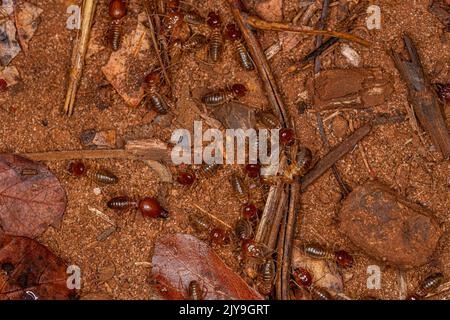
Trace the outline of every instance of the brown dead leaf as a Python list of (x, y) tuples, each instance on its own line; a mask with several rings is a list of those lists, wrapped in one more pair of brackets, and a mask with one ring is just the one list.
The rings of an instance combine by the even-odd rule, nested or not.
[(47, 167), (37, 162), (32, 161), (16, 155), (4, 154), (0, 154), (0, 227), (8, 234), (19, 236), (26, 236), (32, 238), (37, 237), (47, 229), (49, 225), (58, 227), (64, 213), (67, 201), (65, 193), (57, 178), (49, 171)]
[(162, 237), (156, 244), (152, 261), (152, 278), (161, 295), (165, 298), (171, 300), (176, 300), (189, 299), (187, 292), (190, 281), (198, 281), (203, 291), (203, 299), (208, 300), (239, 299), (254, 300), (262, 299), (261, 295), (247, 285), (246, 282), (225, 265), (213, 250), (205, 243), (190, 235), (184, 234), (176, 234)]
[(77, 293), (73, 290), (69, 290), (66, 282), (69, 275), (66, 273), (67, 267), (61, 258), (57, 257), (44, 246), (34, 240), (22, 237), (16, 237), (0, 235), (0, 300), (62, 300), (74, 298)]
[(17, 32), (20, 44), (25, 53), (28, 49), (28, 44), (31, 39), (36, 31), (39, 24), (39, 16), (42, 14), (43, 10), (28, 2), (24, 2), (19, 6), (17, 6), (16, 18), (16, 22)]
[(214, 109), (213, 113), (214, 117), (218, 119), (222, 123), (225, 128), (236, 129), (241, 129), (245, 130), (247, 129), (254, 128), (256, 124), (255, 115), (255, 109), (243, 104), (233, 101), (226, 104), (219, 108)]

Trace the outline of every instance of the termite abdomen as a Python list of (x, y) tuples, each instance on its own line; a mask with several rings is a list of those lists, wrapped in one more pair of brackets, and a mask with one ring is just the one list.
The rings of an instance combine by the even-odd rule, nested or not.
[(246, 202), (248, 198), (248, 194), (247, 189), (245, 185), (243, 180), (238, 176), (235, 174), (233, 174), (231, 178), (231, 183), (234, 191), (238, 199), (242, 202)]
[(98, 183), (103, 184), (114, 184), (118, 183), (118, 177), (107, 169), (98, 169), (100, 170), (90, 171), (87, 172), (87, 176), (92, 180)]
[(210, 164), (203, 164), (201, 168), (200, 167), (199, 176), (202, 178), (210, 178), (218, 171), (219, 167), (219, 165), (214, 163)]
[(212, 228), (212, 226), (209, 220), (209, 219), (202, 215), (196, 214), (194, 214), (189, 216), (189, 221), (191, 225), (197, 232), (201, 232), (210, 231)]
[(189, 298), (193, 300), (203, 300), (203, 295), (202, 290), (199, 283), (196, 281), (194, 280), (189, 283), (188, 292)]
[(204, 23), (205, 21), (204, 17), (203, 17), (198, 13), (195, 11), (189, 11), (184, 14), (184, 21), (189, 24), (195, 25), (199, 25)]
[(442, 282), (444, 277), (442, 273), (434, 273), (424, 279), (421, 283), (419, 287), (416, 291), (416, 295), (420, 297), (424, 297), (425, 296), (436, 289), (440, 286)]
[(238, 219), (235, 225), (235, 233), (240, 240), (247, 240), (252, 238), (253, 234), (253, 229), (251, 224), (248, 220), (244, 219)]
[(135, 208), (137, 206), (137, 202), (133, 199), (131, 197), (125, 196), (119, 196), (113, 198), (107, 202), (108, 209), (109, 208), (115, 210), (126, 210), (131, 208)]
[(273, 287), (273, 283), (275, 276), (275, 264), (273, 260), (274, 259), (267, 259), (261, 266), (258, 289), (262, 294), (269, 295), (271, 292)]

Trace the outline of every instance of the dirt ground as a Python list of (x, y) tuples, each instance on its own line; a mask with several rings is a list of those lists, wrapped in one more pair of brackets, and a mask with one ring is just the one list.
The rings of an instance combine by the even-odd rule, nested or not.
[[(70, 0), (29, 1), (44, 10), (38, 30), (30, 43), (29, 52), (19, 54), (11, 64), (19, 69), (23, 82), (0, 94), (0, 151), (20, 153), (80, 149), (79, 133), (87, 129), (116, 129), (121, 138), (157, 137), (168, 141), (172, 131), (200, 118), (189, 110), (193, 104), (190, 93), (198, 88), (220, 88), (235, 82), (242, 82), (253, 90), (241, 101), (260, 110), (268, 107), (256, 73), (243, 71), (235, 58), (232, 49), (228, 44), (221, 62), (212, 67), (200, 61), (205, 51), (183, 57), (182, 63), (171, 68), (174, 99), (182, 117), (168, 126), (151, 123), (145, 118), (148, 111), (142, 106), (134, 109), (127, 106), (103, 76), (101, 68), (108, 61), (111, 50), (107, 47), (88, 59), (79, 91), (74, 115), (70, 119), (59, 113), (64, 100), (72, 47), (77, 33), (66, 29), (67, 6), (82, 2)], [(141, 161), (87, 161), (90, 166), (105, 166), (115, 171), (122, 181), (116, 186), (102, 187), (99, 196), (94, 193), (95, 184), (86, 179), (71, 177), (67, 171), (68, 162), (52, 162), (47, 164), (67, 189), (68, 207), (60, 229), (49, 228), (38, 240), (70, 263), (81, 267), (82, 273), (82, 292), (105, 294), (114, 299), (151, 299), (156, 297), (149, 282), (150, 264), (153, 246), (159, 234), (185, 232), (199, 235), (189, 225), (187, 218), (190, 213), (198, 211), (196, 204), (231, 225), (240, 215), (241, 206), (233, 193), (228, 179), (239, 167), (225, 167), (214, 177), (191, 189), (176, 185), (164, 185), (150, 168)], [(432, 148), (429, 137), (424, 133), (424, 145), (408, 120), (402, 123), (379, 126), (337, 165), (345, 180), (352, 188), (369, 179), (379, 179), (410, 200), (432, 210), (446, 232), (449, 226), (450, 188), (450, 165)], [(427, 11), (429, 0), (376, 0), (371, 2), (381, 7), (382, 29), (356, 33), (373, 43), (370, 48), (350, 44), (361, 55), (363, 67), (380, 67), (393, 78), (394, 92), (386, 103), (369, 110), (346, 110), (339, 113), (357, 129), (371, 113), (405, 113), (408, 106), (406, 88), (386, 51), (401, 48), (401, 33), (408, 31), (417, 44), (426, 71), (432, 83), (449, 83), (450, 54), (449, 45), (441, 42), (442, 24)], [(296, 239), (323, 243), (330, 247), (343, 248), (355, 254), (355, 267), (346, 272), (345, 294), (355, 299), (370, 295), (382, 299), (395, 299), (399, 298), (398, 270), (371, 259), (352, 245), (338, 229), (335, 219), (340, 197), (339, 188), (331, 172), (327, 172), (301, 196), (301, 208)], [(300, 142), (312, 150), (316, 160), (328, 151), (321, 142), (314, 111), (299, 113), (298, 106), (306, 81), (312, 74), (311, 68), (295, 74), (286, 74), (287, 68), (313, 48), (312, 38), (306, 38), (292, 51), (278, 53), (270, 62), (286, 103), (301, 132)], [(106, 201), (119, 194), (158, 196), (165, 197), (165, 204), (172, 215), (167, 221), (145, 220), (138, 215), (134, 221), (131, 215), (119, 215), (106, 208)], [(421, 279), (432, 271), (440, 270), (450, 277), (450, 237), (444, 237), (433, 261), (422, 267), (405, 271), (408, 290), (413, 290)], [(107, 12), (108, 0), (99, 0), (93, 31), (94, 42), (106, 46), (106, 35), (110, 22)], [(204, 16), (213, 8), (218, 8), (225, 22), (233, 20), (225, 1), (206, 0), (195, 6)], [(380, 265), (382, 272), (381, 288), (377, 290), (366, 289), (367, 269), (371, 265)], [(135, 29), (138, 14), (143, 11), (139, 0), (131, 0), (125, 23), (125, 33)], [(240, 273), (236, 245), (215, 249), (228, 265)], [(121, 227), (102, 243), (95, 238), (110, 225), (92, 211), (98, 209)], [(323, 68), (350, 67), (337, 50), (323, 60)], [(260, 39), (265, 49), (275, 42), (276, 33), (266, 32)], [(286, 0), (285, 18), (292, 19), (297, 1)], [(324, 126), (331, 145), (339, 143), (330, 126), (333, 121), (327, 121)], [(109, 266), (114, 266), (114, 272), (103, 280), (101, 276)], [(357, 24), (363, 26), (366, 17), (362, 17)], [(324, 112), (323, 119), (332, 113)]]

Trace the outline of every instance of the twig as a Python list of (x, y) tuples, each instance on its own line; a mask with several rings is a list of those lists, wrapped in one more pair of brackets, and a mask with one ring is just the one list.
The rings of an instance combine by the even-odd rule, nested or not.
[(73, 114), (74, 110), (74, 105), (79, 84), (83, 71), (85, 61), (85, 57), (88, 47), (93, 19), (97, 2), (97, 0), (84, 0), (82, 24), (81, 27), (81, 35), (77, 42), (72, 58), (72, 65), (70, 70), (69, 81), (65, 102), (63, 109), (63, 113), (70, 117)]
[(362, 45), (367, 47), (371, 45), (367, 40), (361, 38), (344, 32), (321, 30), (307, 29), (301, 26), (293, 26), (287, 23), (272, 22), (268, 22), (261, 19), (253, 16), (248, 16), (245, 20), (249, 25), (257, 29), (265, 30), (278, 31), (282, 31), (295, 33), (299, 33), (311, 35), (321, 35), (339, 38), (351, 41)]
[(158, 41), (155, 35), (155, 27), (154, 27), (148, 2), (147, 0), (142, 0), (142, 3), (144, 7), (145, 12), (147, 16), (149, 26), (150, 30), (150, 34), (153, 46), (155, 50), (157, 58), (161, 68), (161, 70), (165, 79), (166, 83), (170, 88), (171, 86), (172, 88), (170, 79), (161, 56), (160, 47), (159, 49)]
[[(337, 167), (336, 164), (333, 164), (332, 167), (333, 174), (339, 185), (344, 196), (349, 195), (350, 191), (347, 185), (343, 180)], [(318, 125), (319, 131), (322, 141), (327, 149), (328, 152), (330, 146), (327, 138), (325, 133), (322, 119), (320, 115), (320, 113), (316, 113), (316, 117)]]
[(214, 215), (210, 213), (209, 212), (198, 205), (194, 203), (193, 205), (199, 210), (203, 213), (205, 214), (214, 220), (220, 223), (226, 227), (231, 230), (233, 229), (230, 225), (218, 218)]
[(281, 300), (289, 300), (289, 282), (291, 271), (292, 254), (292, 250), (296, 228), (298, 215), (298, 205), (300, 193), (300, 185), (298, 182), (291, 185), (289, 204), (289, 208), (286, 222), (284, 239), (283, 256), (281, 267)]
[[(324, 0), (323, 2), (322, 11), (320, 19), (318, 23), (318, 29), (322, 30), (325, 28), (327, 17), (328, 17), (330, 0)], [(318, 73), (321, 69), (321, 65), (319, 56), (318, 55), (315, 59), (314, 73)], [(323, 41), (323, 36), (321, 35), (317, 35), (316, 38), (316, 48), (320, 47)]]
[[(240, 0), (228, 0), (233, 15), (241, 31), (259, 74), (268, 99), (271, 106), (283, 127), (288, 127), (293, 128), (295, 133), (295, 124), (290, 117), (285, 106), (281, 95), (270, 67), (259, 42), (248, 26), (246, 19), (247, 15), (241, 12), (243, 6)], [(292, 222), (292, 218), (285, 218), (279, 237), (279, 250), (281, 247), (278, 258), (278, 267), (276, 287), (277, 297), (287, 297), (289, 288), (289, 282), (286, 282), (286, 274), (290, 274), (290, 267), (285, 266), (290, 263), (290, 258), (288, 258), (284, 249), (292, 246), (293, 238), (293, 232), (286, 233), (285, 226), (288, 220)], [(289, 207), (295, 208), (289, 214), (296, 213), (296, 202), (292, 204), (295, 200), (297, 195), (293, 194), (293, 190), (300, 189), (296, 180), (289, 188)], [(284, 189), (284, 183), (276, 186), (271, 186), (271, 192), (278, 193), (277, 188)], [(291, 151), (292, 158), (295, 158), (298, 148), (295, 144)], [(265, 206), (276, 208), (269, 197)], [(270, 214), (269, 210), (265, 210), (263, 214)]]
[(408, 98), (421, 125), (430, 136), (433, 143), (440, 151), (445, 160), (450, 158), (450, 134), (448, 129), (439, 104), (439, 100), (435, 92), (431, 86), (422, 66), (418, 52), (409, 35), (405, 34), (403, 36), (404, 44), (409, 56), (409, 59), (404, 59), (397, 53), (391, 50), (391, 56), (402, 78), (406, 82), (408, 89)]
[(126, 149), (87, 150), (56, 151), (33, 153), (25, 153), (20, 155), (32, 160), (39, 161), (58, 161), (80, 159), (116, 159), (139, 160), (150, 160), (170, 162), (171, 160), (169, 149), (166, 144), (158, 140), (135, 140), (127, 142)]
[(241, 31), (250, 53), (254, 61), (264, 87), (266, 95), (273, 110), (280, 119), (283, 126), (290, 122), (288, 114), (284, 105), (284, 102), (278, 89), (269, 64), (262, 48), (255, 36), (248, 28), (247, 22), (245, 18), (245, 14), (241, 12), (243, 6), (240, 0), (228, 0), (233, 15)]
[(335, 163), (346, 154), (351, 151), (360, 140), (370, 133), (372, 126), (371, 122), (367, 124), (358, 129), (343, 142), (332, 150), (320, 160), (312, 170), (302, 177), (301, 182), (302, 187), (301, 188), (302, 191), (306, 190), (306, 188), (321, 176)]

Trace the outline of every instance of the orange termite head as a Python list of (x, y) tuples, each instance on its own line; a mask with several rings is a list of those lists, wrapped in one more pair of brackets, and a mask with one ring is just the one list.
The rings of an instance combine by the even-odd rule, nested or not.
[(221, 23), (221, 19), (219, 15), (218, 14), (214, 12), (210, 12), (208, 15), (207, 24), (211, 27), (219, 27)]
[(309, 271), (303, 268), (299, 267), (300, 268), (295, 269), (293, 275), (296, 282), (300, 285), (306, 287), (308, 287), (312, 285), (312, 277)]
[(127, 8), (125, 2), (122, 0), (113, 0), (110, 2), (109, 9), (109, 14), (112, 19), (117, 20), (122, 18), (126, 15), (127, 11)]
[(145, 79), (143, 80), (149, 85), (156, 85), (160, 83), (160, 76), (159, 72), (153, 71), (146, 75)]
[(144, 217), (157, 218), (164, 218), (164, 219), (168, 218), (169, 214), (165, 209), (163, 209), (157, 200), (153, 198), (148, 197), (144, 197), (139, 203), (138, 207), (141, 213)]
[(229, 40), (235, 41), (240, 39), (241, 37), (241, 33), (237, 26), (235, 24), (231, 24), (231, 23), (226, 26), (226, 35)]
[(247, 89), (245, 85), (241, 84), (234, 84), (231, 88), (232, 92), (238, 97), (242, 97), (246, 95), (247, 91)]
[(340, 250), (335, 252), (335, 256), (336, 262), (340, 267), (345, 268), (349, 268), (353, 266), (354, 261), (353, 257), (346, 251), (344, 250)]

